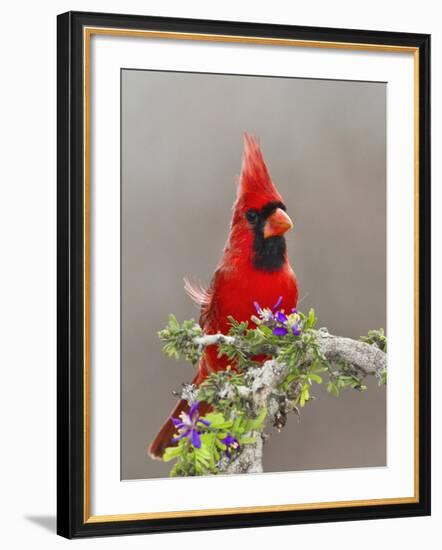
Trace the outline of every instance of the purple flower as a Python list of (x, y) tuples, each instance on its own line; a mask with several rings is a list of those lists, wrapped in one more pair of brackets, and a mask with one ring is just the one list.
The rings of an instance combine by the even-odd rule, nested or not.
[(288, 334), (288, 329), (283, 326), (275, 326), (272, 331), (272, 334), (282, 337)]
[(279, 296), (279, 297), (275, 305), (273, 306), (272, 310), (274, 313), (281, 304), (283, 300), (283, 296)]
[(283, 337), (290, 333), (296, 336), (300, 336), (302, 329), (297, 308), (292, 308), (291, 312), (288, 316), (284, 310), (285, 309), (278, 310), (283, 301), (283, 296), (280, 296), (271, 310), (269, 307), (262, 308), (257, 301), (253, 302), (255, 308), (259, 316), (259, 319), (252, 316), (252, 319), (256, 324), (266, 326), (272, 329), (272, 334), (279, 337)]
[(288, 325), (289, 319), (282, 310), (278, 311), (275, 315), (275, 319), (277, 323), (274, 327), (272, 332), (274, 335), (282, 337), (288, 334), (287, 323)]
[(258, 302), (254, 300), (253, 304), (258, 314), (261, 323), (271, 327), (275, 324), (276, 320), (275, 312), (282, 302), (283, 298), (281, 295), (271, 310), (269, 307), (262, 308)]
[(221, 441), (226, 447), (225, 453), (227, 457), (231, 458), (231, 451), (239, 451), (240, 449), (240, 445), (237, 439), (233, 437), (229, 432), (226, 437), (224, 437)]
[(268, 326), (272, 326), (275, 321), (274, 316), (272, 312), (269, 308), (261, 308), (261, 307), (258, 302), (255, 301), (253, 304), (258, 314), (260, 322)]
[(287, 323), (288, 321), (288, 319), (286, 315), (282, 311), (278, 311), (275, 316), (276, 320), (281, 324), (283, 325)]
[(211, 422), (199, 417), (199, 413), (198, 409), (200, 402), (196, 402), (191, 406), (188, 414), (182, 412), (179, 418), (170, 417), (179, 435), (171, 440), (174, 443), (186, 437), (188, 438), (192, 445), (196, 448), (200, 448), (201, 444), (200, 431), (203, 426), (209, 426)]

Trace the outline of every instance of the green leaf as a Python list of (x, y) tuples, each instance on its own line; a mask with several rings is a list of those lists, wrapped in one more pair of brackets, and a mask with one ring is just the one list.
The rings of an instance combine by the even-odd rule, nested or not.
[(169, 327), (172, 329), (179, 329), (179, 324), (174, 314), (170, 314), (169, 317)]
[(331, 393), (337, 397), (339, 397), (339, 390), (336, 384), (330, 380), (327, 385), (327, 390)]
[(211, 454), (207, 449), (202, 446), (202, 447), (195, 449), (195, 454), (199, 457), (203, 457), (209, 459), (211, 455)]
[(256, 330), (260, 332), (264, 337), (267, 337), (272, 336), (272, 330), (271, 328), (264, 325), (260, 325)]
[(226, 449), (226, 445), (223, 443), (222, 443), (220, 439), (217, 439), (215, 442), (216, 447), (217, 447), (222, 450), (224, 451)]
[(241, 444), (249, 444), (257, 442), (255, 437), (243, 437), (239, 440)]
[(166, 448), (162, 458), (164, 462), (168, 462), (173, 459), (181, 455), (182, 453), (182, 448), (178, 446), (174, 447), (170, 447)]
[(385, 369), (383, 369), (380, 373), (378, 381), (378, 384), (379, 386), (386, 385), (387, 381), (387, 370)]
[[(235, 338), (234, 344), (222, 344), (218, 346), (218, 356), (225, 356), (233, 368), (229, 371), (213, 372), (197, 390), (197, 399), (210, 405), (212, 411), (203, 417), (211, 423), (207, 428), (200, 425), (201, 447), (196, 450), (187, 439), (181, 440), (179, 444), (166, 449), (163, 457), (165, 461), (176, 460), (170, 472), (170, 476), (188, 476), (216, 474), (220, 456), (224, 455), (226, 447), (221, 441), (229, 433), (243, 445), (255, 442), (254, 432), (262, 430), (268, 413), (264, 407), (255, 418), (251, 410), (251, 385), (247, 373), (248, 369), (256, 365), (255, 356), (265, 355), (288, 367), (288, 372), (278, 388), (278, 392), (284, 392), (298, 413), (296, 406), (304, 407), (311, 398), (310, 389), (313, 384), (321, 384), (325, 378), (322, 373), (327, 372), (327, 390), (337, 397), (343, 388), (364, 389), (363, 376), (345, 361), (329, 363), (321, 351), (317, 337), (315, 312), (311, 308), (308, 315), (298, 311), (299, 321), (303, 328), (301, 335), (297, 338), (289, 334), (285, 339), (273, 335), (271, 327), (260, 324), (259, 319), (254, 318), (255, 328), (251, 329), (245, 321), (239, 322), (230, 316), (229, 334)], [(163, 343), (165, 354), (172, 358), (185, 360), (193, 365), (197, 364), (203, 351), (194, 341), (195, 337), (203, 334), (202, 328), (191, 319), (180, 323), (174, 315), (170, 315), (166, 327), (157, 334)], [(371, 331), (361, 340), (386, 350), (386, 338), (383, 330)], [(386, 382), (386, 371), (377, 375), (379, 385)]]
[(262, 425), (267, 415), (267, 408), (263, 407), (257, 417), (249, 422), (247, 427), (248, 427), (249, 432), (250, 431), (258, 430)]
[(210, 413), (203, 417), (203, 418), (211, 423), (211, 428), (221, 429), (226, 428), (230, 428), (232, 424), (231, 420), (226, 421), (224, 417), (221, 413)]

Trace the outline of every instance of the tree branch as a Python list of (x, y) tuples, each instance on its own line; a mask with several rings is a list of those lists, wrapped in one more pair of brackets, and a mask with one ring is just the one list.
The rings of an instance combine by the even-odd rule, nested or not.
[(345, 361), (365, 375), (375, 375), (386, 369), (387, 365), (387, 354), (374, 345), (372, 345), (345, 337), (335, 336), (328, 333), (327, 329), (322, 328), (318, 330), (317, 339), (321, 350), (325, 357), (331, 362)]
[[(276, 358), (267, 361), (261, 366), (248, 368), (245, 373), (245, 385), (242, 389), (242, 397), (248, 401), (251, 409), (257, 414), (263, 407), (267, 408), (268, 416), (273, 418), (274, 425), (279, 428), (284, 426), (287, 414), (292, 411), (298, 412), (297, 407), (292, 404), (298, 401), (301, 385), (295, 384), (286, 390), (281, 390), (281, 384), (289, 374), (289, 367)], [(327, 361), (332, 364), (339, 374), (340, 364), (358, 373), (361, 378), (370, 375), (381, 377), (381, 373), (385, 372), (387, 365), (387, 357), (385, 352), (375, 345), (366, 343), (348, 338), (332, 335), (324, 328), (317, 330), (317, 341), (321, 352)], [(219, 472), (227, 474), (238, 473), (255, 473), (262, 472), (263, 444), (265, 437), (264, 431), (260, 430), (252, 434), (255, 438), (255, 442), (244, 446), (233, 461), (224, 458), (219, 467)], [(193, 339), (194, 343), (202, 348), (208, 345), (221, 344), (237, 344), (235, 337), (218, 334), (200, 336)]]

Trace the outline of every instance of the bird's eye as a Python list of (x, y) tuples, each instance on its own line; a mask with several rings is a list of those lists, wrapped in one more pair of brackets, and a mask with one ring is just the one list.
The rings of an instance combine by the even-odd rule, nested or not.
[(255, 223), (257, 221), (258, 217), (258, 215), (256, 211), (254, 210), (248, 210), (245, 215), (247, 220), (251, 223)]

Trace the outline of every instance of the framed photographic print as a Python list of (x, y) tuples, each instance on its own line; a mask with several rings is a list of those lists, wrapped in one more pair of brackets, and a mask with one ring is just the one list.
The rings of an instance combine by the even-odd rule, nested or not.
[(69, 538), (90, 536), (425, 515), (430, 513), (430, 41), (429, 35), (71, 12), (58, 16), (58, 534)]

